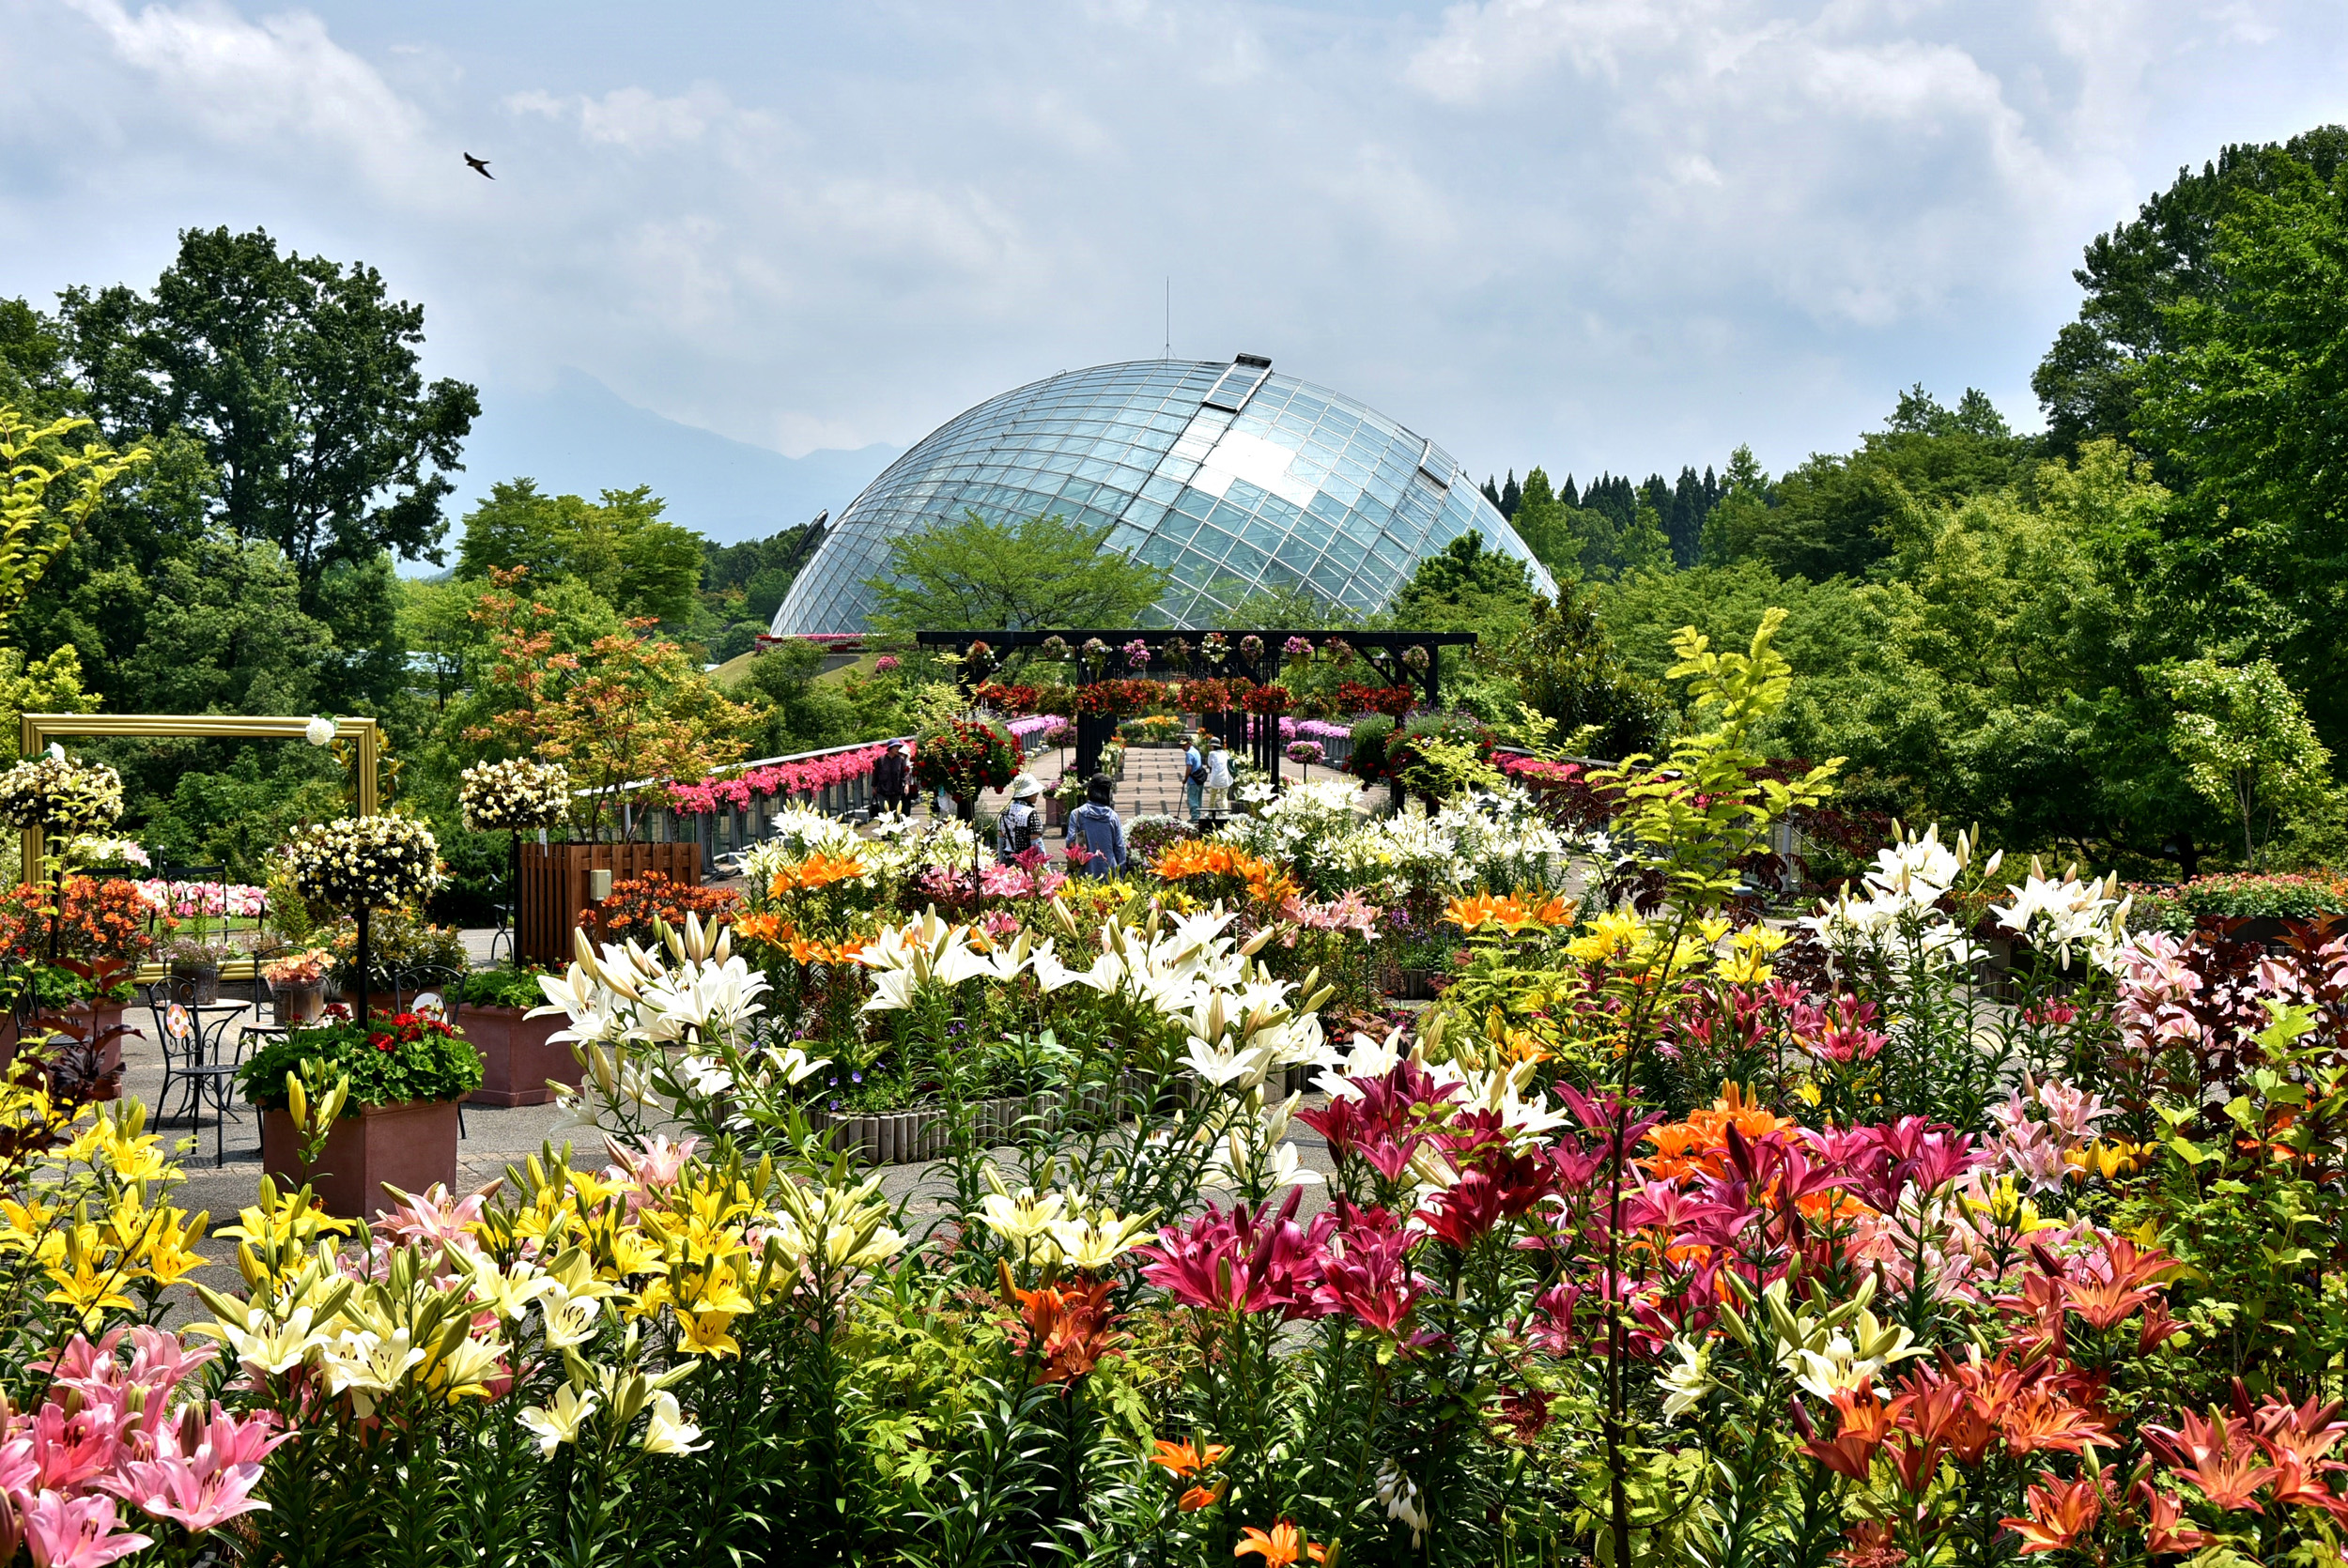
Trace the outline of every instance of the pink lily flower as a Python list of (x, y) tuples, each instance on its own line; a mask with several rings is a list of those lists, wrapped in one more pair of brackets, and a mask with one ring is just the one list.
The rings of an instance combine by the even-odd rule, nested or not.
[(135, 1533), (118, 1533), (115, 1501), (109, 1497), (91, 1497), (69, 1499), (54, 1489), (42, 1489), (25, 1512), (23, 1527), (35, 1568), (99, 1568), (152, 1545), (152, 1537)]

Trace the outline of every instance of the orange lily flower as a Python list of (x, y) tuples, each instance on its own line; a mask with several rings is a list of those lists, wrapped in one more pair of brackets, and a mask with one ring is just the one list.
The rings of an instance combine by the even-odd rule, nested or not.
[(1287, 1521), (1278, 1521), (1269, 1533), (1254, 1527), (1245, 1527), (1241, 1541), (1234, 1550), (1235, 1558), (1256, 1553), (1261, 1556), (1267, 1568), (1284, 1568), (1305, 1560), (1321, 1563), (1325, 1559), (1324, 1548), (1305, 1541), (1298, 1527)]
[(2031, 1487), (2027, 1495), (2028, 1517), (2000, 1520), (2022, 1539), (2022, 1555), (2064, 1550), (2097, 1519), (2105, 1500), (2101, 1475), (2093, 1480), (2084, 1477), (2065, 1483), (2050, 1472), (2044, 1474), (2041, 1484)]
[(1179, 1443), (1158, 1438), (1155, 1443), (1156, 1452), (1151, 1458), (1151, 1462), (1166, 1468), (1176, 1476), (1187, 1480), (1202, 1469), (1212, 1468), (1228, 1450), (1228, 1445), (1214, 1444), (1196, 1445), (1187, 1439)]
[(1031, 1350), (1043, 1359), (1038, 1383), (1071, 1382), (1090, 1373), (1102, 1358), (1119, 1354), (1123, 1336), (1109, 1331), (1114, 1319), (1106, 1305), (1113, 1281), (1074, 1282), (1059, 1287), (1046, 1286), (1029, 1292), (1014, 1286), (1006, 1263), (1001, 1266), (1006, 1291), (1017, 1299), (1021, 1315), (1011, 1330), (1014, 1345), (1024, 1355)]
[(832, 856), (817, 852), (796, 865), (787, 864), (779, 869), (769, 885), (769, 897), (780, 897), (796, 890), (818, 890), (832, 884), (862, 877), (869, 869), (861, 859), (853, 854)]

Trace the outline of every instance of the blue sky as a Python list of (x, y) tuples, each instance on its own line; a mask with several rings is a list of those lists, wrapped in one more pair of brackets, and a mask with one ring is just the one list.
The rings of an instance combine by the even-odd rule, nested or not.
[[(155, 4), (0, 0), (0, 291), (43, 299), (67, 283), (150, 282), (186, 224), (264, 225), (298, 249), (370, 261), (427, 311), (430, 370), (479, 382), (487, 407), (470, 483), (536, 471), (564, 483), (693, 484), (691, 457), (659, 446), (681, 423), (765, 454), (904, 445), (980, 398), (1058, 369), (1159, 352), (1168, 275), (1178, 356), (1268, 352), (1280, 369), (1346, 391), (1443, 442), (1473, 469), (1634, 470), (1719, 462), (1742, 439), (1775, 471), (1879, 423), (1899, 386), (1985, 389), (2018, 423), (2036, 422), (2028, 374), (2078, 298), (2068, 274), (2085, 239), (2226, 141), (2278, 138), (2348, 113), (2348, 6), (2291, 0), (1498, 0), (1466, 5), (923, 4)], [(592, 381), (647, 416), (564, 444), (557, 415)], [(495, 183), (462, 167), (463, 150), (492, 159)]]

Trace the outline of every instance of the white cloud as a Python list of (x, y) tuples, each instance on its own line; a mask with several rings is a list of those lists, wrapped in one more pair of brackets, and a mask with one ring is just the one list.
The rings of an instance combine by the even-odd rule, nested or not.
[[(2336, 116), (2348, 13), (2320, 0), (2182, 7), (2163, 0), (1492, 0), (1416, 15), (1205, 0), (920, 0), (796, 11), (714, 0), (692, 29), (645, 29), (636, 12), (582, 4), (555, 31), (519, 11), (480, 7), (447, 27), (382, 5), (0, 0), (0, 45), (42, 68), (0, 73), (0, 219), (13, 238), (8, 293), (152, 277), (178, 226), (263, 223), (308, 249), (380, 265), (396, 293), (425, 304), (434, 368), (499, 388), (577, 364), (641, 406), (766, 445), (906, 443), (981, 397), (1061, 368), (1158, 352), (1166, 277), (1173, 276), (1175, 351), (1216, 358), (1244, 346), (1380, 407), (1482, 469), (1699, 468), (1750, 438), (1773, 468), (1851, 441), (1905, 384), (1982, 385), (2027, 418), (2029, 369), (2077, 298), (2067, 274), (2083, 241), (2225, 140), (2278, 135)], [(465, 172), (459, 149), (492, 159), (495, 184)]]
[(147, 108), (209, 140), (230, 145), (316, 151), (329, 147), (367, 176), (389, 183), (404, 176), (418, 149), (424, 120), (368, 64), (336, 44), (317, 16), (297, 10), (249, 21), (215, 0), (177, 8), (150, 4), (133, 14), (116, 0), (68, 0), (100, 31), (118, 61), (158, 99)]
[(765, 127), (772, 123), (768, 115), (742, 114), (717, 85), (698, 82), (685, 94), (663, 98), (639, 86), (618, 88), (597, 97), (578, 96), (564, 100), (539, 88), (510, 94), (505, 101), (510, 112), (576, 124), (582, 142), (642, 151), (678, 147), (700, 142), (716, 125), (730, 124), (738, 128)]

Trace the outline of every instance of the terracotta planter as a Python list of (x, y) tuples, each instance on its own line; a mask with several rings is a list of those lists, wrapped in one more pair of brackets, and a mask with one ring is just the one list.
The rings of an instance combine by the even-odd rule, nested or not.
[(466, 1007), (459, 1013), (456, 1026), (481, 1057), (484, 1067), (484, 1084), (468, 1097), (468, 1102), (503, 1107), (546, 1104), (553, 1099), (549, 1079), (577, 1087), (584, 1072), (567, 1043), (549, 1043), (548, 1037), (567, 1025), (568, 1020), (557, 1014), (530, 1020), (522, 1007)]
[(298, 1025), (317, 1022), (322, 1015), (325, 992), (324, 980), (306, 986), (278, 986), (272, 988), (279, 1022)]
[(289, 1188), (310, 1183), (318, 1205), (337, 1216), (364, 1220), (390, 1207), (394, 1201), (382, 1189), (385, 1183), (419, 1194), (434, 1183), (455, 1186), (459, 1130), (456, 1100), (445, 1100), (363, 1107), (358, 1116), (338, 1119), (315, 1165), (299, 1162), (301, 1141), (286, 1112), (275, 1109), (262, 1113), (262, 1148), (265, 1173)]
[[(108, 1030), (124, 1022), (126, 1008), (121, 1004), (100, 1004), (94, 1015), (79, 1006), (67, 1014), (67, 1022), (88, 1037), (103, 1036)], [(0, 1016), (0, 1070), (13, 1063), (20, 1041), (20, 1031), (13, 1014)], [(117, 1036), (103, 1042), (100, 1048), (100, 1071), (112, 1071), (122, 1064), (122, 1038)]]

